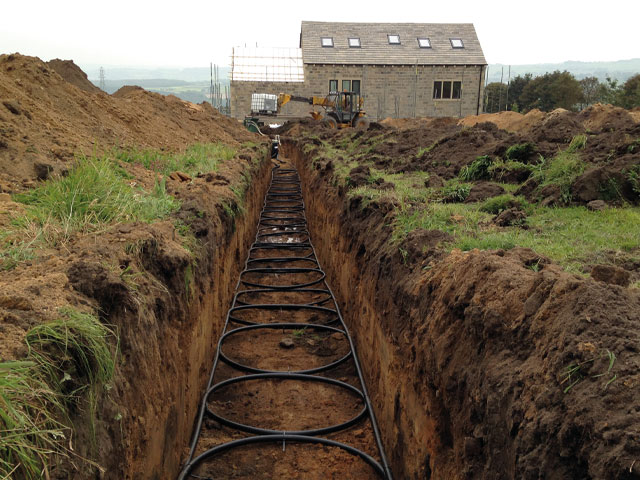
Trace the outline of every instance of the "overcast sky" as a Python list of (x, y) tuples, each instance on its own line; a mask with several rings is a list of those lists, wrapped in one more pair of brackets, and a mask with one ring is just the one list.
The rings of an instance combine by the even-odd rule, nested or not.
[(82, 0), (5, 0), (0, 7), (0, 53), (20, 52), (47, 60), (54, 58), (72, 59), (79, 64), (183, 67), (207, 66), (210, 61), (228, 66), (232, 47), (240, 45), (268, 47), (298, 47), (301, 20), (365, 22), (474, 22), (487, 62), (508, 64), (555, 63), (569, 60), (590, 61), (610, 61), (640, 57), (640, 36), (638, 32), (639, 0), (536, 0), (530, 1), (508, 0), (425, 0), (417, 1), (395, 0), (356, 0), (333, 2), (227, 0), (223, 2), (187, 0), (169, 2), (128, 0)]

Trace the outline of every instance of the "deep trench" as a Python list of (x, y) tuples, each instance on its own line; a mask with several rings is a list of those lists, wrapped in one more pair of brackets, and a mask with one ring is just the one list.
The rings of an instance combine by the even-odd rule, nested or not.
[(300, 179), (295, 168), (277, 158), (258, 224), (255, 241), (251, 247), (219, 340), (210, 376), (197, 414), (189, 452), (179, 479), (198, 478), (291, 478), (302, 474), (304, 478), (393, 478), (351, 335), (319, 263), (309, 236)]

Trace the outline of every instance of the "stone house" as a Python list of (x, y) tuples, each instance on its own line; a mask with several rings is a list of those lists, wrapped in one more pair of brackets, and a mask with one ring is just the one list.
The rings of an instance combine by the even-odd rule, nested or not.
[[(294, 81), (273, 76), (269, 78), (243, 77), (239, 64), (232, 65), (231, 92), (231, 112), (233, 117), (240, 119), (251, 112), (251, 94), (256, 93), (278, 94), (282, 92), (300, 96), (325, 96), (329, 91), (342, 90), (359, 91), (364, 98), (364, 107), (370, 119), (448, 116), (459, 117), (481, 113), (486, 62), (473, 24), (385, 23), (347, 23), (302, 21), (300, 38), (300, 76)], [(306, 117), (312, 107), (303, 103), (291, 102), (283, 107), (281, 116), (285, 118)]]

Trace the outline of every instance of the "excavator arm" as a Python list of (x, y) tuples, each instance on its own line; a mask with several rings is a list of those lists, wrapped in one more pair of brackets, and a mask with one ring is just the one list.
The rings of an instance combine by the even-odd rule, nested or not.
[(326, 107), (334, 107), (334, 102), (330, 100), (326, 97), (319, 97), (315, 96), (309, 97), (296, 96), (283, 93), (278, 94), (278, 111), (286, 104), (290, 101), (306, 103), (310, 105)]

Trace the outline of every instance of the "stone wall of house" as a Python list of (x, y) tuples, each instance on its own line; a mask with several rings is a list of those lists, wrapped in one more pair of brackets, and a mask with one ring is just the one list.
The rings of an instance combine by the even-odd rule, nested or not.
[[(340, 89), (344, 80), (359, 80), (364, 101), (364, 107), (369, 117), (374, 120), (390, 117), (400, 118), (452, 116), (459, 117), (481, 113), (482, 105), (478, 102), (483, 96), (484, 66), (395, 66), (361, 65), (333, 65), (305, 64), (305, 82), (255, 82), (235, 81), (231, 82), (231, 113), (234, 118), (241, 119), (250, 112), (251, 93), (266, 93), (277, 94), (282, 92), (302, 96), (325, 96), (329, 90), (330, 80), (337, 80)], [(462, 81), (461, 99), (433, 99), (434, 81)], [(307, 117), (313, 107), (304, 103), (290, 102), (281, 111), (282, 117)], [(321, 106), (314, 109), (321, 110)]]

